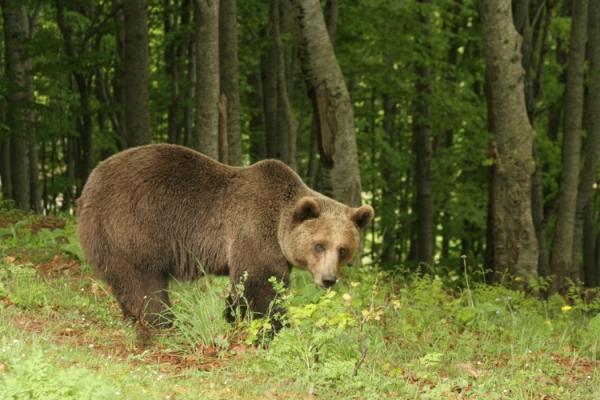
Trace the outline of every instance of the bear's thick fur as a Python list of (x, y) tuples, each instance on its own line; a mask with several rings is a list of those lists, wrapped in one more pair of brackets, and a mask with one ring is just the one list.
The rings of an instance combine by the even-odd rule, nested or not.
[(373, 210), (368, 206), (351, 208), (309, 189), (294, 171), (280, 161), (266, 160), (245, 168), (226, 166), (188, 148), (174, 145), (158, 144), (133, 148), (114, 155), (98, 165), (91, 173), (78, 202), (78, 221), (77, 234), (86, 257), (110, 286), (122, 309), (124, 316), (156, 326), (170, 303), (166, 289), (170, 277), (180, 280), (192, 280), (203, 273), (229, 275), (232, 283), (238, 283), (246, 271), (244, 294), (253, 312), (264, 315), (275, 294), (269, 279), (272, 275), (287, 284), (291, 264), (309, 269), (318, 285), (330, 286), (336, 282), (340, 266), (350, 261), (359, 246), (360, 230), (372, 220)]

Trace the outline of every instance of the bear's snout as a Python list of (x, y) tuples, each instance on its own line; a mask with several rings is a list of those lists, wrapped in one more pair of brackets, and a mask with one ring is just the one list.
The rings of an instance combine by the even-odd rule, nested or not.
[(338, 279), (334, 276), (324, 276), (322, 279), (322, 284), (325, 288), (329, 288), (336, 284)]

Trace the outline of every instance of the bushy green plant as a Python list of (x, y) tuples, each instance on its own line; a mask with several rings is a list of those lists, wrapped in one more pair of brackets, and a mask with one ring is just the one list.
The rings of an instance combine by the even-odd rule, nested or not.
[(195, 350), (198, 345), (205, 346), (216, 346), (223, 349), (229, 345), (228, 336), (231, 332), (231, 327), (225, 320), (223, 314), (226, 292), (226, 284), (224, 280), (213, 277), (204, 277), (199, 282), (186, 284), (176, 283), (170, 291), (173, 304), (171, 308), (174, 318), (172, 331), (167, 333), (168, 336), (175, 332), (175, 338), (166, 338), (167, 342), (176, 341), (170, 345), (181, 347), (186, 351)]
[(8, 361), (8, 373), (0, 376), (0, 399), (13, 400), (32, 400), (36, 399), (45, 400), (82, 400), (113, 399), (119, 395), (120, 389), (90, 370), (83, 368), (58, 368), (45, 360), (44, 355), (40, 350), (22, 357), (16, 357)]
[(31, 224), (35, 222), (37, 217), (33, 216), (29, 216), (24, 219), (18, 221), (5, 227), (0, 227), (0, 251), (4, 252), (8, 249), (19, 250), (20, 253), (24, 249), (31, 249), (39, 252), (45, 250), (49, 254), (61, 253), (72, 256), (82, 262), (84, 261), (84, 255), (82, 250), (76, 237), (76, 224), (70, 219), (65, 220), (65, 228), (57, 228), (53, 229), (43, 228), (35, 232), (31, 228)]

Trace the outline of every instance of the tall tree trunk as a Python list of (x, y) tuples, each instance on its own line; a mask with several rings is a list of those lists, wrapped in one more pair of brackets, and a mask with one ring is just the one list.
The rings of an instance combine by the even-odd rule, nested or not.
[[(95, 78), (95, 92), (97, 100), (103, 105), (98, 112), (98, 122), (100, 131), (104, 131), (103, 120), (108, 115), (111, 127), (114, 133), (115, 143), (115, 147), (118, 149), (122, 149), (126, 147), (126, 145), (122, 131), (122, 120), (114, 106), (115, 96), (111, 97), (109, 94), (109, 90), (107, 87), (105, 72), (100, 68), (96, 71)], [(107, 149), (107, 153), (103, 153), (102, 160), (112, 154), (112, 149)]]
[(596, 235), (595, 246), (594, 269), (592, 275), (594, 278), (593, 282), (593, 286), (600, 286), (600, 233), (599, 231)]
[(275, 48), (277, 63), (277, 96), (279, 109), (278, 116), (278, 128), (279, 144), (281, 148), (281, 159), (294, 169), (297, 169), (295, 149), (297, 123), (294, 119), (288, 93), (288, 88), (287, 71), (285, 59), (284, 47), (281, 36), (280, 27), (281, 26), (280, 15), (282, 11), (279, 0), (271, 0), (271, 31)]
[(31, 206), (30, 189), (30, 145), (31, 119), (29, 115), (30, 111), (28, 101), (28, 86), (30, 77), (25, 52), (23, 46), (28, 33), (28, 24), (27, 15), (21, 2), (13, 0), (2, 0), (1, 4), (3, 13), (5, 57), (7, 90), (7, 120), (10, 133), (11, 173), (12, 193), (17, 207), (28, 210)]
[[(275, 43), (271, 41), (266, 47), (261, 57), (261, 64), (262, 100), (262, 104), (265, 121), (265, 140), (267, 157), (274, 158), (283, 159), (281, 152), (280, 140), (277, 123), (278, 119), (278, 101), (277, 78), (278, 58)], [(272, 26), (268, 33), (265, 34), (272, 39)]]
[[(185, 67), (185, 74), (187, 81), (186, 97), (190, 100), (195, 99), (196, 87), (196, 50), (195, 29), (188, 29), (189, 32), (186, 38), (184, 51), (186, 60)], [(191, 101), (186, 101), (183, 106), (182, 141), (185, 146), (190, 146), (196, 141), (192, 138), (194, 129), (194, 110), (196, 105)], [(192, 13), (191, 11), (194, 7), (191, 0), (183, 0), (181, 7), (181, 25), (185, 27), (190, 27), (192, 23)]]
[(196, 98), (197, 104), (195, 133), (196, 131), (197, 148), (206, 155), (216, 160), (218, 159), (218, 113), (219, 89), (219, 0), (196, 0)]
[(124, 25), (124, 105), (126, 128), (127, 147), (137, 146), (149, 143), (151, 138), (150, 125), (149, 94), (149, 68), (148, 53), (149, 49), (148, 34), (147, 0), (128, 0), (123, 2)]
[(227, 133), (227, 98), (225, 95), (221, 95), (219, 100), (218, 109), (219, 114), (218, 131), (218, 145), (219, 161), (225, 164), (229, 164), (228, 134)]
[[(536, 163), (535, 171), (532, 180), (532, 215), (537, 238), (539, 251), (538, 266), (538, 274), (541, 276), (547, 276), (550, 274), (549, 265), (549, 248), (546, 236), (546, 225), (544, 211), (544, 199), (542, 183), (542, 172), (540, 164)], [(539, 160), (537, 145), (534, 138), (534, 149), (533, 147), (534, 160)]]
[(63, 211), (68, 211), (71, 207), (73, 203), (74, 198), (74, 194), (72, 189), (72, 185), (75, 180), (75, 159), (74, 155), (75, 151), (74, 147), (74, 141), (72, 137), (65, 137), (63, 140), (63, 161), (66, 167), (65, 175), (67, 184), (64, 192), (62, 208)]
[(2, 194), (4, 199), (13, 199), (12, 186), (10, 162), (10, 141), (9, 137), (2, 137), (0, 140), (0, 179), (2, 183)]
[(242, 147), (240, 113), (239, 86), (238, 40), (237, 35), (237, 13), (236, 0), (220, 0), (219, 17), (219, 40), (220, 44), (219, 51), (220, 91), (227, 97), (227, 127), (228, 159), (231, 165), (242, 165)]
[(335, 198), (353, 207), (361, 203), (361, 188), (352, 105), (325, 23), (319, 0), (291, 0), (295, 15), (295, 21), (297, 25), (298, 44), (301, 54), (301, 60), (304, 76), (312, 92), (319, 118), (319, 126), (321, 155), (329, 172), (334, 199)]
[(313, 189), (322, 192), (320, 188), (317, 187), (320, 164), (320, 160), (318, 154), (319, 150), (318, 143), (319, 138), (318, 135), (318, 124), (319, 122), (316, 113), (312, 113), (311, 126), (308, 150), (309, 156), (306, 175), (308, 179), (307, 180), (308, 185)]
[(178, 124), (179, 94), (179, 56), (178, 47), (174, 38), (174, 32), (178, 30), (175, 8), (171, 0), (163, 0), (163, 24), (166, 40), (164, 52), (165, 71), (169, 80), (169, 100), (167, 122), (167, 135), (169, 143), (178, 143)]
[(531, 177), (534, 171), (532, 148), (534, 133), (527, 116), (523, 82), (524, 72), (521, 62), (520, 38), (514, 27), (510, 0), (482, 0), (480, 4), (489, 88), (492, 102), (494, 150), (496, 156), (493, 183), (493, 222), (495, 271), (502, 271), (507, 269), (522, 282), (537, 275), (538, 247), (531, 212)]
[(563, 136), (561, 166), (561, 174), (558, 198), (556, 229), (551, 257), (551, 270), (555, 277), (552, 287), (553, 291), (564, 291), (566, 287), (566, 278), (574, 278), (578, 275), (573, 266), (573, 249), (575, 225), (575, 219), (581, 152), (582, 122), (583, 108), (585, 48), (587, 27), (588, 5), (588, 0), (574, 0), (570, 44), (570, 50), (567, 65), (567, 83), (565, 101), (565, 131)]
[[(38, 155), (35, 132), (32, 132), (30, 138), (28, 155), (29, 157), (29, 181), (30, 203), (30, 209), (37, 213), (41, 212), (41, 195), (39, 185), (39, 178)], [(33, 121), (29, 122), (33, 125)]]
[(92, 140), (93, 126), (91, 105), (92, 75), (84, 76), (79, 74), (76, 78), (79, 94), (80, 100), (81, 114), (78, 126), (80, 143), (79, 174), (80, 188), (82, 188), (93, 166), (92, 153)]
[[(415, 119), (413, 127), (415, 150), (415, 175), (416, 193), (415, 202), (417, 239), (416, 248), (416, 262), (432, 265), (434, 252), (434, 216), (433, 193), (431, 172), (432, 152), (431, 129), (429, 121), (431, 112), (429, 106), (431, 93), (430, 82), (431, 78), (429, 69), (424, 63), (419, 63), (416, 68), (416, 96)], [(419, 14), (419, 19), (427, 33), (428, 21), (423, 10)], [(429, 0), (419, 0), (423, 4), (429, 3)], [(423, 43), (424, 47), (429, 48), (428, 43)]]
[[(76, 84), (79, 95), (79, 100), (80, 114), (76, 123), (77, 129), (79, 133), (79, 140), (81, 149), (78, 164), (79, 177), (80, 183), (79, 187), (82, 187), (92, 169), (92, 135), (93, 127), (91, 105), (92, 77), (91, 73), (84, 73), (77, 70), (73, 70), (72, 75)], [(65, 7), (62, 0), (56, 0), (57, 18), (57, 23), (63, 37), (66, 54), (73, 63), (78, 56), (73, 40), (71, 27), (66, 22), (64, 18)]]
[[(117, 142), (121, 151), (127, 147), (127, 131), (125, 113), (125, 98), (124, 89), (126, 76), (125, 67), (125, 46), (124, 21), (123, 12), (117, 11), (115, 14), (115, 34), (117, 59), (112, 82), (113, 102), (117, 105), (114, 112), (115, 126), (119, 128), (115, 132), (117, 135)], [(113, 9), (118, 9), (121, 3), (117, 0), (113, 0)]]
[(264, 113), (262, 108), (263, 102), (263, 97), (262, 82), (260, 72), (257, 71), (251, 74), (249, 78), (249, 83), (253, 90), (253, 94), (251, 97), (251, 111), (249, 127), (250, 139), (250, 159), (252, 163), (266, 158), (266, 151), (265, 122)]
[(339, 7), (338, 0), (327, 0), (325, 4), (325, 9), (326, 23), (328, 31), (332, 44), (336, 43), (335, 42), (335, 38), (337, 29), (337, 24), (339, 13)]
[(589, 201), (585, 207), (583, 213), (582, 239), (583, 247), (583, 273), (582, 279), (585, 286), (590, 287), (596, 286), (598, 281), (599, 276), (595, 276), (594, 268), (596, 263), (595, 246), (596, 231), (595, 222), (595, 213), (593, 207), (593, 201)]
[(598, 163), (598, 159), (600, 155), (600, 2), (592, 1), (589, 5), (588, 35), (589, 39), (588, 46), (589, 73), (588, 80), (589, 84), (586, 96), (585, 107), (585, 116), (587, 136), (583, 148), (583, 167), (578, 191), (575, 221), (575, 227), (573, 247), (573, 273), (579, 270), (583, 236), (584, 215), (586, 207), (590, 207), (593, 196), (593, 185), (596, 180)]
[[(536, 113), (536, 107), (541, 93), (542, 75), (547, 47), (547, 40), (552, 13), (550, 2), (541, 2), (534, 0), (517, 0), (513, 2), (514, 8), (514, 21), (516, 29), (523, 36), (522, 53), (522, 62), (525, 73), (525, 95), (528, 117), (533, 126)], [(546, 238), (544, 208), (544, 199), (542, 189), (542, 173), (537, 148), (537, 138), (534, 138), (534, 160), (536, 160), (536, 169), (532, 179), (532, 213), (539, 249), (538, 272), (541, 276), (549, 275), (549, 250)], [(533, 18), (529, 11), (533, 10)]]
[(392, 154), (383, 153), (381, 160), (381, 175), (385, 178), (382, 183), (381, 206), (381, 219), (382, 241), (381, 262), (384, 267), (392, 267), (399, 264), (399, 257), (397, 249), (397, 240), (398, 236), (397, 227), (397, 220), (398, 196), (399, 190), (398, 185), (401, 172), (398, 169), (391, 161), (395, 159), (394, 154), (397, 150), (398, 142), (398, 135), (396, 123), (397, 105), (389, 94), (383, 94), (383, 129), (386, 135), (386, 139), (388, 143), (387, 149), (391, 150)]

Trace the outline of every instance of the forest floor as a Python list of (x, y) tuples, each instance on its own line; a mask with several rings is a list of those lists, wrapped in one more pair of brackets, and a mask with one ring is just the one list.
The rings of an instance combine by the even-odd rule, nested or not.
[(468, 282), (461, 274), (418, 278), (407, 275), (389, 275), (367, 267), (347, 271), (342, 283), (327, 292), (316, 288), (305, 273), (294, 273), (292, 292), (281, 299), (289, 311), (290, 324), (272, 339), (266, 321), (242, 321), (233, 327), (221, 319), (228, 283), (222, 278), (208, 277), (193, 283), (176, 283), (171, 287), (175, 327), (155, 334), (151, 346), (139, 347), (134, 326), (121, 319), (120, 310), (105, 284), (94, 277), (91, 268), (82, 261), (82, 255), (74, 234), (74, 222), (68, 219), (25, 216), (12, 211), (0, 213), (0, 399), (356, 399), (600, 399), (600, 301), (586, 301), (575, 290), (567, 300), (557, 295), (543, 301), (503, 287)]

